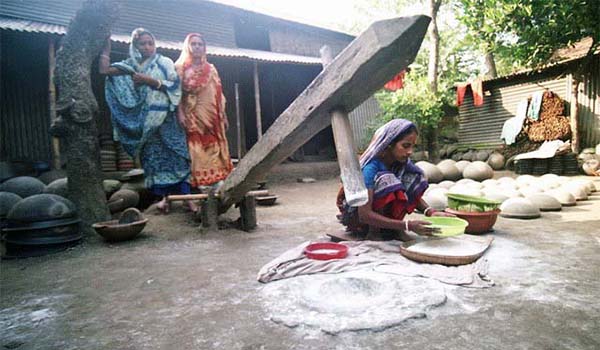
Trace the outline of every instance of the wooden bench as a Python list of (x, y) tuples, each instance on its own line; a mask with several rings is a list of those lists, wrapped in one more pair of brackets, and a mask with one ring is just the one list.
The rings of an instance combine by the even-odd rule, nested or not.
[[(171, 195), (167, 196), (167, 202), (171, 202), (189, 200), (201, 200), (201, 208), (198, 214), (200, 217), (203, 227), (210, 228), (216, 228), (218, 223), (218, 214), (220, 199), (218, 194), (212, 191), (207, 194), (199, 194)], [(255, 190), (247, 192), (240, 202), (238, 203), (240, 212), (241, 226), (242, 230), (246, 231), (250, 231), (256, 228), (257, 224), (256, 215), (256, 196), (265, 196), (269, 194), (268, 190)]]

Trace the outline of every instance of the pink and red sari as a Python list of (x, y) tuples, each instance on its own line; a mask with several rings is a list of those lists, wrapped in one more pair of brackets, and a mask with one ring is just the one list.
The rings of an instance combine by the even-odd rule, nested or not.
[(221, 81), (216, 68), (206, 61), (206, 56), (204, 56), (200, 65), (193, 65), (189, 41), (192, 36), (202, 37), (198, 34), (190, 34), (186, 38), (181, 56), (176, 63), (176, 69), (182, 81), (182, 88), (183, 94), (179, 108), (179, 112), (184, 124), (191, 161), (191, 183), (193, 187), (211, 185), (226, 178), (232, 170), (233, 166), (230, 157), (226, 133), (228, 125), (225, 109), (226, 100), (223, 95)]

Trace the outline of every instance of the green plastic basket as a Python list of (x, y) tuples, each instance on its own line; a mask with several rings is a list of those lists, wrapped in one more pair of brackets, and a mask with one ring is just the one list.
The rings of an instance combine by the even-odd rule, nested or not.
[(486, 198), (466, 195), (459, 194), (447, 193), (448, 201), (448, 207), (455, 210), (459, 211), (474, 212), (481, 212), (492, 211), (496, 209), (500, 206), (501, 202), (492, 200)]
[(434, 236), (441, 237), (446, 237), (457, 236), (463, 234), (465, 230), (469, 223), (465, 220), (459, 218), (453, 217), (424, 217), (423, 220), (431, 223), (431, 227), (440, 229), (440, 232), (434, 234)]

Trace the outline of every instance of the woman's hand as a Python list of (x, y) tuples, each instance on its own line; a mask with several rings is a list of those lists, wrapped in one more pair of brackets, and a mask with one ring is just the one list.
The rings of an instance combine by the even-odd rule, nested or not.
[(102, 55), (106, 55), (109, 56), (111, 51), (111, 42), (110, 35), (109, 35), (102, 50)]
[(436, 233), (440, 232), (440, 228), (432, 227), (430, 222), (418, 220), (408, 220), (406, 226), (408, 230), (424, 236), (430, 236)]
[(158, 88), (159, 84), (159, 82), (155, 79), (147, 75), (139, 73), (132, 74), (132, 78), (135, 84), (140, 85), (147, 85), (154, 88)]

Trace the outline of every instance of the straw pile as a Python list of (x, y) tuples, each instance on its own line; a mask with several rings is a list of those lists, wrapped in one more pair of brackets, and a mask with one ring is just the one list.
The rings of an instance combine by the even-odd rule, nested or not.
[(568, 118), (564, 116), (564, 102), (559, 96), (547, 90), (544, 94), (540, 111), (540, 118), (536, 121), (526, 120), (526, 132), (530, 141), (539, 142), (560, 139), (565, 140), (571, 137), (570, 123)]

